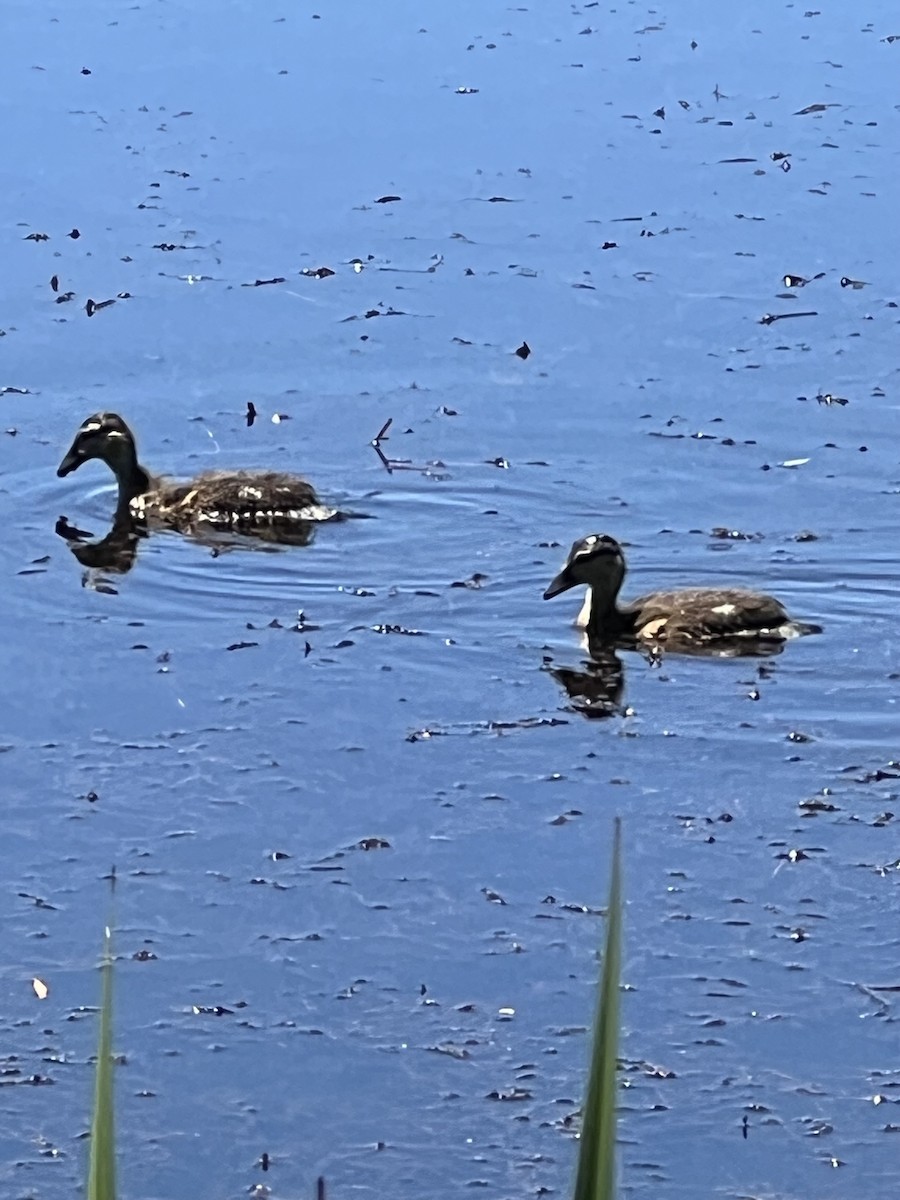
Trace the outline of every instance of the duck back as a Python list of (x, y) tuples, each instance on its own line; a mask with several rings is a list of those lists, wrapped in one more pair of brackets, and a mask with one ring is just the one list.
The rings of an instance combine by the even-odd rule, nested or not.
[(285, 526), (301, 522), (318, 522), (337, 519), (343, 514), (320, 503), (311, 484), (300, 477), (280, 472), (237, 471), (233, 472), (205, 472), (188, 481), (153, 480), (148, 490), (132, 499), (130, 507), (136, 517), (178, 528), (192, 528), (200, 525), (224, 529), (248, 529)]
[(627, 616), (631, 634), (636, 640), (698, 641), (744, 637), (775, 638), (779, 639), (815, 631), (816, 627), (802, 625), (791, 620), (784, 606), (774, 597), (743, 589), (695, 588), (651, 593), (637, 598), (622, 607), (622, 615)]

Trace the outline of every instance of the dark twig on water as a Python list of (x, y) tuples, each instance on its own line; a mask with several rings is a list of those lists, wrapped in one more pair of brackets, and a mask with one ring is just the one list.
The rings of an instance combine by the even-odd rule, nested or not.
[(381, 448), (382, 441), (386, 440), (387, 434), (393, 422), (393, 418), (388, 418), (375, 437), (371, 440), (370, 444), (375, 450), (382, 464), (389, 473), (392, 473), (392, 463), (384, 453)]
[(778, 314), (765, 314), (758, 322), (763, 325), (772, 325), (777, 321), (790, 318), (807, 317), (814, 317), (819, 314), (815, 311), (809, 311), (807, 312), (793, 312)]
[(375, 451), (386, 471), (390, 474), (398, 470), (403, 470), (417, 472), (436, 479), (447, 478), (447, 474), (440, 474), (439, 470), (445, 466), (442, 462), (436, 461), (422, 465), (416, 464), (409, 460), (401, 460), (392, 458), (385, 454), (382, 448), (382, 443), (388, 439), (387, 433), (393, 422), (393, 418), (389, 418), (384, 424), (375, 437), (371, 440), (370, 444)]
[(381, 428), (378, 433), (372, 441), (372, 446), (377, 446), (381, 441), (386, 439), (387, 433), (393, 422), (393, 418), (388, 418), (388, 419)]

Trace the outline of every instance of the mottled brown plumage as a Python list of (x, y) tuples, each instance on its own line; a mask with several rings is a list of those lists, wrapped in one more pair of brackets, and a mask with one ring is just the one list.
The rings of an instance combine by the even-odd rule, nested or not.
[(280, 472), (252, 471), (207, 471), (188, 481), (175, 481), (151, 475), (138, 461), (134, 436), (124, 420), (115, 413), (103, 412), (91, 416), (83, 423), (56, 473), (63, 478), (93, 457), (108, 464), (118, 482), (117, 516), (188, 532), (207, 530), (230, 530), (280, 540), (280, 532), (288, 534), (292, 528), (340, 518), (345, 515), (320, 503), (311, 484), (299, 476)]
[(714, 653), (726, 643), (731, 653), (759, 653), (759, 642), (779, 643), (789, 638), (821, 631), (819, 627), (792, 620), (779, 600), (765, 594), (738, 588), (692, 588), (650, 593), (620, 606), (616, 601), (627, 569), (620, 544), (607, 535), (592, 534), (575, 542), (563, 568), (547, 588), (543, 598), (550, 599), (574, 586), (583, 585), (589, 590), (578, 623), (585, 626), (590, 644), (615, 644), (659, 643), (670, 649), (691, 652), (705, 651)]

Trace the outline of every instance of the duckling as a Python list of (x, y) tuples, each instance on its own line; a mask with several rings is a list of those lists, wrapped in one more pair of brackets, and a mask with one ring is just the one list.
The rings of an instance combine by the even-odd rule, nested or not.
[(763, 643), (777, 650), (786, 639), (822, 631), (821, 627), (792, 620), (781, 603), (771, 596), (743, 589), (695, 588), (650, 593), (621, 606), (616, 601), (627, 570), (622, 548), (613, 537), (603, 534), (592, 534), (575, 541), (564, 566), (544, 592), (544, 599), (551, 599), (574, 586), (587, 586), (586, 599), (577, 623), (585, 627), (589, 645), (660, 643), (680, 652), (750, 654), (764, 653)]
[(152, 476), (138, 461), (135, 438), (122, 417), (112, 412), (99, 412), (87, 418), (78, 431), (71, 446), (57, 469), (57, 476), (65, 477), (90, 459), (97, 458), (108, 464), (118, 481), (117, 521), (124, 518), (189, 533), (204, 530), (230, 530), (278, 540), (291, 540), (291, 530), (309, 530), (311, 523), (342, 519), (347, 515), (320, 503), (312, 485), (300, 476), (278, 472), (248, 471), (209, 471), (183, 482)]

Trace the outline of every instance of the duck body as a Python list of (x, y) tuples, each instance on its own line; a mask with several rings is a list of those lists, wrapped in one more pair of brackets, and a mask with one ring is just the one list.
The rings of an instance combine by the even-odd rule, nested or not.
[(205, 472), (186, 482), (150, 477), (150, 487), (129, 499), (128, 510), (134, 519), (180, 528), (205, 525), (218, 529), (251, 529), (339, 519), (343, 514), (320, 503), (312, 486), (300, 477), (285, 473), (255, 471)]
[(108, 464), (118, 482), (117, 518), (189, 533), (206, 530), (248, 533), (279, 539), (278, 534), (307, 529), (313, 523), (341, 519), (346, 515), (320, 503), (312, 485), (300, 476), (281, 472), (259, 471), (206, 471), (185, 482), (152, 475), (138, 461), (135, 438), (127, 424), (117, 413), (101, 412), (86, 418), (57, 470), (58, 477), (66, 476), (94, 457)]
[(620, 606), (617, 598), (627, 570), (620, 543), (608, 535), (592, 534), (575, 542), (563, 568), (547, 588), (543, 597), (548, 600), (577, 585), (588, 588), (578, 623), (586, 629), (589, 645), (656, 643), (683, 653), (748, 654), (771, 652), (788, 639), (821, 631), (820, 627), (794, 621), (779, 600), (763, 593), (741, 588), (689, 588), (648, 593)]

